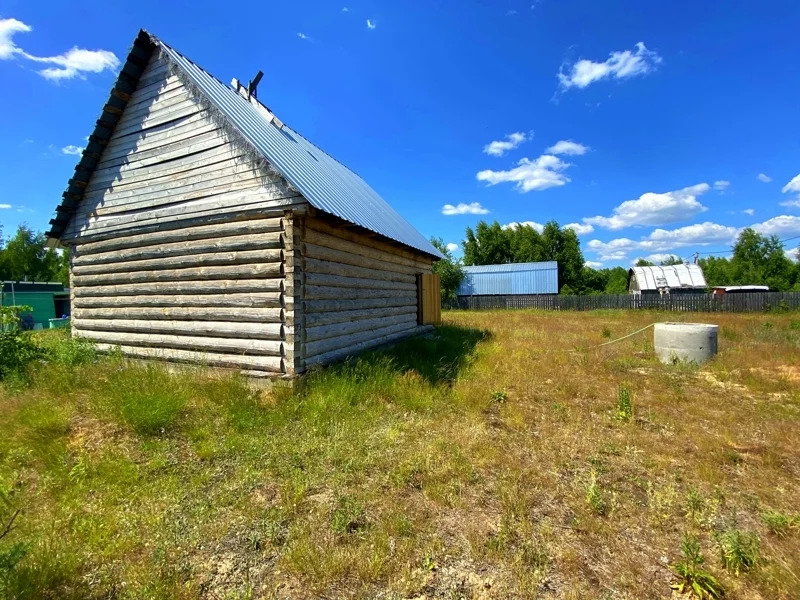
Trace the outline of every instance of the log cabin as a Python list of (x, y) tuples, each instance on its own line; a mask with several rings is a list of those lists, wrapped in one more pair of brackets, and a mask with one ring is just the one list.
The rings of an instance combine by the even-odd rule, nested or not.
[(161, 40), (142, 29), (136, 39), (60, 203), (48, 234), (52, 242), (70, 248), (72, 333), (95, 342), (100, 350), (118, 349), (126, 356), (236, 369), (251, 376), (294, 376), (314, 365), (330, 363), (370, 348), (429, 331), (440, 319), (438, 282), (431, 265), (442, 255), (359, 176), (292, 129), (257, 99), (257, 78), (249, 85), (222, 83)]

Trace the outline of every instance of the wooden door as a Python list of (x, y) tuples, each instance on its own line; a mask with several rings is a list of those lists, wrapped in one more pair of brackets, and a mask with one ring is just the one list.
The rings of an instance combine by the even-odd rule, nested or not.
[(419, 325), (439, 325), (441, 322), (441, 304), (440, 279), (437, 274), (429, 274), (423, 273), (417, 275), (418, 321)]

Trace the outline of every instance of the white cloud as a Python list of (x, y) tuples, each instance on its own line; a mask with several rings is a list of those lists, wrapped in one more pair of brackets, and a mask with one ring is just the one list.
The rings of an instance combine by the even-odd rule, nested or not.
[(800, 262), (800, 245), (792, 249), (786, 249), (785, 254), (788, 258), (794, 262)]
[(506, 152), (514, 149), (526, 141), (530, 139), (525, 133), (519, 132), (515, 132), (505, 136), (506, 140), (497, 141), (493, 141), (483, 147), (483, 152), (493, 156), (501, 156)]
[(740, 230), (738, 228), (709, 222), (705, 222), (670, 230), (657, 229), (639, 240), (634, 240), (627, 238), (617, 238), (605, 243), (599, 240), (592, 240), (588, 242), (587, 247), (600, 256), (601, 260), (623, 260), (632, 252), (665, 253), (675, 249), (690, 246), (705, 246), (711, 244), (733, 243)]
[(57, 81), (77, 77), (85, 80), (85, 73), (99, 73), (105, 70), (114, 70), (119, 66), (120, 62), (113, 52), (102, 50), (88, 50), (75, 47), (63, 54), (50, 57), (38, 57), (24, 53), (25, 58), (38, 62), (56, 65), (55, 67), (49, 67), (37, 72), (50, 81)]
[(730, 181), (724, 180), (716, 180), (713, 185), (713, 189), (717, 191), (722, 192), (726, 191), (730, 186)]
[(685, 220), (707, 210), (696, 198), (710, 190), (710, 185), (703, 183), (674, 191), (662, 193), (649, 192), (642, 195), (637, 199), (626, 201), (614, 208), (612, 217), (597, 216), (583, 219), (584, 223), (595, 225), (613, 230), (617, 230), (633, 226), (649, 225), (653, 226), (664, 225)]
[(610, 77), (620, 79), (646, 74), (654, 69), (656, 65), (662, 62), (662, 58), (655, 52), (647, 49), (643, 42), (638, 42), (633, 52), (629, 50), (612, 52), (607, 60), (603, 62), (596, 62), (586, 59), (581, 59), (568, 68), (565, 74), (563, 65), (558, 75), (559, 84), (565, 89), (573, 87), (584, 88), (594, 82)]
[(544, 225), (540, 223), (533, 221), (524, 221), (522, 222), (511, 222), (502, 226), (503, 229), (515, 229), (519, 227), (524, 226), (530, 227), (540, 233), (544, 230)]
[(604, 263), (603, 262), (587, 260), (584, 262), (585, 266), (595, 269), (599, 269), (604, 267)]
[(571, 181), (563, 172), (571, 165), (552, 155), (543, 155), (533, 160), (524, 157), (518, 162), (516, 167), (505, 171), (486, 170), (478, 172), (476, 176), (479, 181), (483, 181), (490, 185), (507, 182), (514, 182), (517, 190), (524, 193), (532, 191), (539, 191), (553, 187), (562, 186)]
[(452, 243), (446, 243), (446, 249), (451, 252), (455, 252), (459, 250), (461, 248), (458, 244), (450, 242)]
[(0, 204), (0, 210), (3, 210), (12, 208), (12, 206), (11, 204), (7, 204), (3, 203), (5, 204)]
[(754, 209), (750, 208), (746, 209), (745, 209), (741, 212), (743, 213), (750, 216), (754, 215), (755, 211)]
[(301, 32), (297, 32), (297, 37), (303, 40), (309, 40), (310, 38), (309, 36)]
[(780, 215), (758, 224), (752, 226), (753, 229), (765, 235), (790, 236), (800, 234), (800, 217), (796, 216)]
[(11, 18), (0, 20), (0, 60), (9, 59), (16, 54), (23, 51), (15, 45), (12, 39), (15, 33), (25, 33), (33, 30), (30, 26), (16, 19)]
[(341, 12), (346, 13), (350, 11), (350, 9), (346, 6), (341, 9)]
[(479, 215), (487, 214), (491, 211), (481, 206), (480, 202), (473, 202), (469, 204), (459, 203), (458, 205), (446, 204), (441, 209), (442, 214), (447, 216), (468, 214)]
[(546, 149), (545, 153), (556, 155), (584, 155), (590, 148), (582, 144), (574, 142), (570, 140), (561, 140), (552, 146)]
[(79, 155), (83, 152), (84, 148), (74, 145), (69, 145), (62, 148), (61, 152), (66, 155)]
[(798, 174), (782, 188), (782, 192), (785, 193), (796, 192), (800, 193), (800, 174)]
[(796, 198), (798, 199), (792, 200), (788, 200), (780, 203), (780, 205), (785, 207), (792, 208), (800, 208), (800, 197)]
[(583, 235), (592, 233), (594, 231), (594, 227), (589, 224), (574, 223), (570, 223), (563, 226), (566, 228), (574, 230), (577, 235)]
[(367, 19), (366, 22), (367, 28), (371, 30), (374, 30), (376, 27), (376, 22), (370, 19)]
[(30, 26), (15, 19), (0, 20), (0, 59), (7, 59), (18, 56), (34, 62), (52, 65), (37, 72), (48, 80), (55, 81), (77, 77), (83, 79), (86, 73), (99, 73), (106, 70), (115, 70), (121, 62), (112, 52), (104, 50), (90, 50), (74, 47), (63, 54), (47, 57), (40, 57), (28, 53), (14, 44), (12, 38), (15, 33), (33, 31)]
[(768, 183), (772, 181), (772, 177), (769, 176), (763, 173), (759, 173), (757, 176), (757, 179), (762, 182), (767, 183)]

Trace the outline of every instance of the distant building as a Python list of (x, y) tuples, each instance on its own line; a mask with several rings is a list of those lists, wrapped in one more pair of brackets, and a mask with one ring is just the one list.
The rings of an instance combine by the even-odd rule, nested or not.
[(715, 286), (711, 289), (714, 296), (719, 296), (732, 293), (736, 294), (745, 293), (769, 292), (769, 286), (759, 285), (739, 285), (737, 286)]
[(464, 268), (466, 276), (457, 292), (457, 296), (515, 295), (558, 294), (558, 272), (556, 260), (547, 262), (515, 263), (492, 265), (468, 266)]
[(22, 315), (23, 325), (31, 329), (50, 328), (50, 320), (70, 316), (70, 290), (58, 282), (43, 282), (3, 281), (0, 293), (0, 306), (30, 306), (34, 311)]
[(675, 265), (634, 267), (629, 270), (628, 277), (628, 292), (633, 294), (655, 295), (698, 293), (705, 293), (707, 285), (703, 272), (700, 266), (696, 264), (679, 264)]

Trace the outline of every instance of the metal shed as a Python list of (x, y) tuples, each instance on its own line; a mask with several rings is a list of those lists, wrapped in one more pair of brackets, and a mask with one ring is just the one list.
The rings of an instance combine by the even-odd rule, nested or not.
[(629, 270), (628, 279), (628, 291), (633, 294), (686, 293), (701, 293), (705, 292), (707, 284), (701, 267), (696, 264), (679, 264), (677, 265), (649, 266), (634, 267)]
[(458, 290), (457, 295), (462, 296), (489, 295), (558, 294), (558, 272), (556, 260), (545, 262), (515, 263), (493, 265), (465, 266), (466, 276)]

